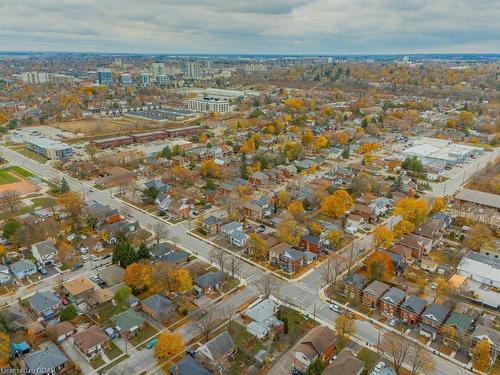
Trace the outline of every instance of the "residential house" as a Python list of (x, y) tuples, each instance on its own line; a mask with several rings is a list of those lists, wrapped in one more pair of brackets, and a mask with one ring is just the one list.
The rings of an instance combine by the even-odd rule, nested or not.
[(401, 305), (400, 310), (400, 317), (402, 321), (406, 323), (411, 325), (415, 325), (420, 322), (422, 314), (426, 307), (427, 302), (425, 300), (418, 297), (414, 295), (410, 295)]
[(9, 282), (11, 279), (11, 275), (8, 267), (6, 266), (0, 265), (0, 284), (4, 284)]
[(86, 252), (101, 252), (105, 249), (104, 248), (103, 244), (100, 238), (96, 236), (90, 236), (86, 238), (81, 242), (81, 247), (86, 248), (84, 249), (88, 251)]
[(170, 375), (213, 375), (210, 371), (204, 367), (192, 357), (189, 355), (185, 355), (181, 360), (170, 367), (169, 372)]
[(298, 369), (305, 372), (310, 365), (317, 359), (326, 365), (334, 353), (335, 345), (337, 338), (333, 331), (329, 328), (325, 326), (317, 326), (307, 332), (298, 345), (294, 348), (294, 361), (293, 366)]
[(246, 246), (250, 237), (244, 232), (240, 230), (234, 230), (230, 235), (230, 243), (238, 247), (242, 248)]
[(167, 196), (172, 194), (174, 190), (171, 185), (162, 182), (158, 180), (151, 180), (146, 182), (142, 185), (141, 190), (143, 190), (151, 188), (155, 188), (158, 192), (164, 196)]
[(500, 333), (495, 327), (482, 324), (478, 324), (472, 334), (472, 344), (471, 349), (475, 346), (477, 342), (481, 340), (487, 340), (490, 344), (490, 360), (493, 364), (497, 359), (498, 355), (500, 352)]
[(367, 279), (366, 277), (356, 273), (346, 276), (343, 280), (343, 284), (344, 288), (342, 292), (343, 295), (350, 299), (356, 300), (360, 301), (362, 297), (362, 292), (367, 283)]
[(269, 176), (260, 171), (256, 171), (249, 175), (248, 180), (252, 185), (257, 186), (261, 186), (266, 185), (269, 181)]
[(400, 313), (400, 307), (404, 300), (406, 296), (404, 291), (392, 286), (380, 299), (380, 308), (381, 314), (387, 317), (391, 318), (395, 317), (399, 317)]
[(140, 228), (139, 224), (137, 220), (134, 222), (130, 222), (121, 220), (110, 224), (103, 225), (100, 230), (107, 233), (108, 238), (108, 242), (112, 244), (116, 243), (118, 235), (121, 234), (127, 236), (134, 232)]
[(175, 247), (172, 245), (168, 243), (164, 242), (159, 242), (161, 243), (156, 243), (152, 246), (149, 248), (149, 252), (153, 260), (157, 260), (162, 258), (164, 256), (174, 251), (175, 251)]
[(170, 252), (165, 254), (161, 256), (158, 260), (175, 266), (179, 266), (187, 262), (188, 255), (186, 252), (182, 251), (172, 251)]
[(371, 309), (378, 309), (380, 302), (380, 298), (386, 293), (389, 288), (390, 287), (386, 284), (377, 280), (375, 280), (367, 286), (363, 291), (362, 302), (363, 304)]
[(10, 269), (13, 275), (18, 279), (22, 279), (25, 277), (35, 274), (37, 271), (35, 264), (30, 260), (26, 259), (22, 259), (10, 265)]
[(346, 230), (347, 232), (352, 234), (356, 232), (360, 229), (361, 224), (364, 222), (364, 218), (358, 215), (352, 213), (348, 215), (346, 225)]
[(45, 373), (52, 374), (63, 373), (68, 361), (67, 357), (64, 354), (55, 344), (46, 342), (40, 345), (40, 349), (25, 356), (24, 359), (25, 368), (27, 373)]
[(430, 219), (426, 221), (426, 222), (415, 227), (412, 233), (426, 238), (432, 241), (430, 246), (434, 246), (435, 242), (442, 238), (444, 227), (445, 229), (445, 224), (443, 221), (435, 219)]
[(156, 204), (161, 213), (167, 213), (175, 218), (182, 219), (189, 217), (189, 212), (193, 209), (193, 205), (188, 203), (186, 199), (179, 200), (171, 197), (157, 197), (155, 201)]
[(422, 255), (428, 253), (432, 248), (432, 241), (421, 236), (412, 233), (404, 236), (395, 244), (405, 247), (411, 250), (413, 258), (417, 259), (421, 259)]
[(79, 332), (73, 335), (73, 342), (75, 347), (85, 356), (91, 358), (99, 354), (103, 350), (110, 347), (109, 338), (106, 334), (102, 329), (95, 325), (81, 332)]
[(54, 263), (56, 256), (57, 250), (51, 240), (46, 240), (33, 244), (32, 244), (31, 248), (32, 254), (38, 263), (40, 265), (44, 267)]
[(47, 333), (50, 338), (58, 344), (62, 342), (76, 332), (73, 324), (69, 321), (63, 321), (58, 323), (47, 328)]
[(113, 302), (114, 295), (113, 291), (109, 288), (94, 288), (91, 292), (86, 299), (88, 306), (93, 308), (99, 306), (104, 306), (105, 304), (109, 304)]
[(233, 221), (222, 226), (220, 232), (222, 238), (229, 240), (232, 233), (237, 230), (242, 232), (243, 228), (243, 227), (242, 223), (235, 221)]
[(225, 273), (221, 271), (216, 272), (211, 271), (197, 278), (193, 282), (193, 284), (201, 289), (202, 293), (205, 294), (218, 289), (222, 284), (226, 277)]
[(420, 268), (426, 271), (431, 272), (436, 272), (436, 270), (438, 266), (437, 262), (433, 261), (431, 258), (426, 258), (421, 260)]
[(78, 277), (78, 278), (64, 282), (62, 286), (68, 298), (72, 301), (78, 303), (82, 302), (86, 300), (90, 297), (93, 292), (94, 288), (94, 284), (88, 279), (82, 276)]
[(326, 367), (322, 373), (322, 375), (361, 375), (364, 371), (364, 362), (358, 359), (356, 355), (352, 349), (348, 347), (344, 347), (340, 352), (334, 360)]
[(351, 212), (363, 218), (363, 220), (370, 222), (377, 218), (376, 217), (368, 205), (361, 203), (355, 203), (354, 207)]
[(217, 369), (222, 372), (222, 370), (226, 364), (230, 362), (236, 354), (238, 350), (232, 338), (227, 331), (223, 331), (223, 332), (199, 347), (196, 352), (197, 358), (198, 358), (212, 368)]
[(145, 299), (141, 302), (142, 310), (147, 314), (157, 321), (160, 322), (166, 321), (167, 319), (175, 314), (175, 306), (169, 299), (162, 295), (158, 294), (153, 294)]
[(202, 220), (201, 224), (201, 228), (206, 234), (211, 236), (217, 234), (220, 230), (222, 226), (222, 221), (220, 218), (213, 215), (210, 215)]
[(122, 282), (123, 282), (125, 274), (125, 270), (117, 264), (111, 264), (111, 265), (102, 270), (98, 271), (98, 275), (101, 280), (109, 287), (111, 287)]
[(121, 336), (130, 337), (137, 335), (140, 330), (144, 327), (145, 321), (143, 317), (130, 308), (114, 316), (112, 320), (116, 329)]
[(412, 256), (412, 251), (408, 248), (400, 245), (396, 245), (394, 246), (389, 248), (388, 251), (399, 256), (403, 262), (404, 263), (413, 263), (414, 259)]
[(253, 199), (245, 203), (243, 207), (243, 215), (248, 218), (255, 220), (261, 220), (270, 217), (273, 211), (272, 199), (265, 196), (261, 196), (261, 197), (257, 199)]
[(288, 248), (279, 255), (279, 259), (278, 263), (281, 269), (285, 272), (290, 274), (294, 273), (304, 266), (311, 263), (316, 257), (316, 255), (308, 251), (301, 251), (294, 248)]
[(387, 198), (383, 197), (379, 197), (379, 198), (374, 199), (368, 206), (376, 217), (383, 215), (389, 211), (393, 206), (393, 201)]
[(474, 322), (472, 318), (465, 314), (457, 312), (452, 312), (446, 321), (445, 327), (449, 326), (455, 328), (459, 336), (470, 335), (474, 329)]
[(309, 251), (313, 253), (318, 254), (322, 252), (322, 245), (320, 237), (309, 234), (308, 235), (304, 235), (301, 237), (299, 245), (305, 251)]
[(28, 303), (31, 310), (39, 316), (46, 320), (53, 318), (56, 315), (60, 308), (60, 302), (58, 298), (50, 291), (40, 291), (35, 293), (35, 294), (28, 298)]
[(277, 303), (276, 303), (270, 299), (264, 299), (246, 310), (243, 315), (245, 319), (250, 319), (251, 321), (246, 327), (247, 332), (260, 339), (264, 338), (270, 331), (279, 329), (280, 331), (283, 327), (283, 322), (276, 318), (277, 308)]
[(420, 324), (420, 334), (428, 337), (435, 340), (437, 334), (445, 322), (447, 318), (450, 313), (449, 309), (442, 305), (437, 304), (433, 303), (433, 304), (428, 305), (422, 315), (422, 320)]

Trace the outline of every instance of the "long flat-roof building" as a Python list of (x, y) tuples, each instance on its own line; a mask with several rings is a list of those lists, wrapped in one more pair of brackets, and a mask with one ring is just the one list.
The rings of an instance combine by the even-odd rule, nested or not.
[(221, 99), (212, 97), (205, 97), (201, 98), (196, 98), (187, 100), (187, 105), (188, 109), (199, 112), (209, 112), (222, 113), (229, 112), (229, 101)]
[(471, 251), (464, 257), (462, 259), (457, 268), (458, 273), (463, 276), (487, 285), (493, 286), (500, 289), (500, 259), (495, 257)]
[(62, 160), (67, 158), (71, 156), (73, 153), (72, 147), (67, 144), (45, 138), (31, 138), (26, 140), (28, 149), (35, 152), (40, 155), (48, 159), (57, 160)]

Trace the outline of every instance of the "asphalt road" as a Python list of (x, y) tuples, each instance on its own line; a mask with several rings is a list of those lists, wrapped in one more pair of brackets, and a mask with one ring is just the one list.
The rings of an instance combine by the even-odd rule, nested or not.
[[(288, 282), (278, 281), (280, 286), (276, 293), (276, 297), (296, 306), (300, 311), (308, 313), (311, 317), (315, 315), (324, 321), (333, 323), (336, 318), (336, 314), (329, 310), (327, 304), (320, 299), (318, 291), (321, 286), (320, 272), (311, 272), (298, 282)], [(4, 156), (14, 164), (19, 165), (49, 180), (59, 180), (65, 177), (71, 189), (82, 194), (87, 199), (92, 199), (121, 210), (125, 205), (113, 197), (110, 191), (100, 191), (85, 183), (73, 179), (50, 167), (49, 163), (43, 165), (3, 146), (0, 146)], [(171, 240), (185, 249), (205, 260), (210, 259), (211, 246), (210, 245), (187, 234), (188, 222), (177, 225), (168, 225), (156, 218), (133, 208), (127, 206), (129, 211), (139, 222), (143, 227), (150, 228), (158, 222), (163, 223), (167, 229)], [(379, 329), (367, 322), (356, 321), (356, 337), (361, 341), (376, 345), (379, 335)], [(443, 358), (435, 357), (432, 374), (441, 375), (455, 374), (453, 375), (469, 374), (468, 371)], [(261, 276), (263, 271), (259, 268), (248, 263), (243, 263), (240, 272), (241, 278), (249, 281), (249, 289), (256, 291), (253, 285)]]

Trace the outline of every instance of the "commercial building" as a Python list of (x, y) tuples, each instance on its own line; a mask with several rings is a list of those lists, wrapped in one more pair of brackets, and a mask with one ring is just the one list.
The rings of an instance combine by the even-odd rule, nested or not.
[(139, 79), (141, 86), (146, 87), (151, 85), (153, 76), (151, 75), (153, 74), (144, 72), (139, 74)]
[(421, 160), (424, 165), (440, 169), (448, 166), (452, 166), (462, 162), (474, 155), (481, 154), (485, 151), (481, 148), (467, 145), (456, 144), (452, 140), (424, 137), (423, 137), (412, 140), (412, 146), (402, 152), (403, 157), (411, 157), (415, 156)]
[(199, 112), (207, 112), (224, 113), (229, 112), (229, 104), (227, 100), (223, 100), (218, 98), (210, 97), (204, 97), (202, 98), (188, 99), (187, 104), (188, 109)]
[(62, 160), (67, 158), (71, 156), (73, 152), (72, 148), (67, 144), (61, 142), (55, 141), (45, 138), (31, 138), (26, 140), (27, 148), (48, 159), (57, 160)]
[(112, 86), (113, 84), (113, 79), (111, 70), (107, 69), (102, 69), (97, 71), (97, 83), (100, 85), (108, 86)]
[(49, 74), (44, 72), (39, 72), (34, 71), (30, 72), (27, 72), (21, 73), (21, 80), (25, 83), (40, 84), (44, 84), (48, 82), (49, 78)]
[(128, 73), (123, 73), (122, 75), (121, 73), (119, 80), (120, 84), (125, 85), (130, 85), (134, 82), (132, 80), (132, 76)]
[(166, 75), (165, 63), (153, 63), (152, 66), (153, 76), (156, 77), (160, 76), (161, 75)]
[(167, 75), (161, 74), (163, 75), (156, 75), (155, 80), (157, 85), (162, 86), (168, 84), (169, 80), (169, 77)]
[(182, 64), (182, 70), (185, 75), (190, 78), (199, 78), (202, 76), (200, 63), (195, 62), (186, 62)]
[(495, 257), (471, 251), (464, 257), (462, 259), (457, 268), (458, 273), (463, 276), (487, 285), (493, 286), (500, 289), (500, 259)]

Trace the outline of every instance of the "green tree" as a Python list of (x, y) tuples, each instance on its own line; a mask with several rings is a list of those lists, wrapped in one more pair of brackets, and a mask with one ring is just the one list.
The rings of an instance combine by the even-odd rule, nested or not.
[(150, 259), (151, 256), (149, 251), (148, 248), (144, 242), (141, 242), (141, 243), (136, 253), (137, 259), (137, 260), (144, 259)]
[(350, 157), (350, 149), (348, 144), (344, 149), (342, 153), (342, 158), (347, 159)]
[(246, 179), (248, 178), (248, 171), (247, 164), (246, 153), (243, 152), (241, 155), (240, 172), (241, 178)]
[(305, 374), (308, 375), (320, 375), (323, 371), (325, 366), (324, 365), (320, 360), (318, 357), (308, 368)]
[(216, 186), (212, 178), (207, 178), (206, 181), (205, 188), (206, 190), (210, 190), (212, 191), (216, 190)]
[(172, 155), (172, 151), (169, 146), (167, 146), (163, 148), (161, 152), (161, 156), (168, 159), (171, 159)]
[(118, 241), (114, 244), (113, 249), (112, 259), (113, 263), (118, 263), (121, 267), (125, 268), (129, 265), (137, 261), (137, 255), (134, 249), (131, 245), (129, 241), (123, 235), (119, 235)]
[(69, 187), (68, 183), (64, 177), (61, 182), (60, 189), (59, 188), (60, 193), (66, 193), (70, 191), (70, 187)]
[(127, 286), (124, 286), (117, 290), (116, 291), (114, 296), (114, 300), (119, 307), (123, 307), (132, 293), (131, 288)]
[(60, 321), (67, 321), (71, 320), (77, 316), (77, 314), (76, 307), (72, 304), (70, 304), (63, 309), (61, 310), (59, 318)]
[(288, 319), (285, 315), (285, 317), (283, 317), (284, 333), (287, 334), (288, 334), (289, 330), (289, 324)]
[(150, 186), (142, 191), (142, 195), (141, 198), (145, 204), (153, 204), (155, 200), (159, 193), (159, 191), (156, 187), (152, 186)]
[(9, 218), (4, 225), (3, 230), (3, 236), (7, 239), (8, 239), (13, 235), (16, 233), (16, 232), (21, 226), (19, 222), (12, 218)]

